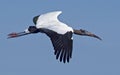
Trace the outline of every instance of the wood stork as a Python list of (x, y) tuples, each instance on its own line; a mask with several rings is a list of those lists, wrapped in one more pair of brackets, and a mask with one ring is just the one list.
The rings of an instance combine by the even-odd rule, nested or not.
[(88, 36), (94, 37), (100, 40), (101, 40), (101, 38), (94, 34), (92, 34), (92, 33), (85, 30), (81, 29), (80, 30), (74, 29), (64, 23), (59, 21), (58, 18), (58, 16), (63, 12), (61, 11), (53, 11), (55, 12), (51, 12), (36, 16), (33, 19), (33, 23), (34, 21), (35, 26), (28, 26), (30, 27), (23, 32), (17, 33), (12, 33), (8, 34), (9, 37), (7, 38), (13, 38), (29, 34), (39, 33), (37, 32), (45, 33), (50, 39), (54, 48), (54, 54), (56, 55), (56, 59), (59, 59), (61, 63), (62, 60), (65, 64), (66, 60), (68, 63), (71, 57), (72, 59), (72, 54), (73, 44), (72, 46), (73, 42), (73, 38), (72, 35), (75, 34), (79, 35)]

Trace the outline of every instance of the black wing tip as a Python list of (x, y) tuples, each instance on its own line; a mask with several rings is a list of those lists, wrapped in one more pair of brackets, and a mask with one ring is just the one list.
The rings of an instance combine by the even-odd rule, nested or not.
[(63, 58), (65, 57), (60, 56), (60, 57), (56, 55), (56, 60), (60, 60), (58, 61), (65, 63), (63, 64), (68, 63), (69, 63), (71, 57)]
[(67, 63), (65, 62), (69, 63), (69, 62), (72, 57), (70, 55), (66, 55), (64, 52), (65, 50), (61, 52), (54, 52), (54, 55), (56, 55), (56, 60), (59, 60), (60, 62)]
[(56, 57), (56, 60), (60, 60), (59, 61), (64, 63), (65, 65), (66, 62), (69, 63), (71, 57), (63, 58), (61, 55), (60, 57), (56, 54), (55, 53)]
[(62, 61), (65, 65), (65, 63), (69, 63), (69, 61), (67, 60), (60, 60), (61, 63)]
[(63, 35), (61, 34), (57, 34), (56, 32), (52, 31), (51, 33), (47, 33), (47, 34), (50, 38), (52, 42), (52, 44), (54, 48), (54, 55), (56, 55), (56, 59), (59, 60), (59, 61), (64, 63), (68, 62), (69, 64), (69, 61), (72, 55), (72, 38), (71, 40), (72, 36), (72, 32), (68, 32)]

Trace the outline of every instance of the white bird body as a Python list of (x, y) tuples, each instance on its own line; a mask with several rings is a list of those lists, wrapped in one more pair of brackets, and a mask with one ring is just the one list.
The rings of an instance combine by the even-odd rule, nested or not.
[(8, 35), (10, 39), (11, 38), (17, 37), (30, 34), (35, 33), (42, 32), (40, 33), (45, 33), (50, 39), (54, 48), (54, 54), (56, 55), (56, 59), (60, 59), (59, 60), (64, 62), (65, 64), (66, 60), (68, 63), (69, 61), (72, 57), (73, 41), (73, 36), (71, 35), (75, 34), (79, 35), (88, 36), (94, 37), (101, 40), (101, 38), (92, 33), (85, 30), (79, 29), (81, 30), (77, 30), (70, 27), (64, 23), (59, 21), (58, 18), (58, 16), (63, 12), (61, 11), (53, 11), (55, 12), (50, 12), (45, 14), (36, 16), (33, 19), (33, 23), (34, 21), (35, 26), (29, 26), (29, 28), (27, 28), (24, 32), (16, 33), (12, 33)]
[(67, 32), (72, 31), (73, 33), (73, 29), (65, 24), (66, 23), (63, 23), (58, 20), (58, 16), (63, 12), (61, 11), (54, 11), (56, 12), (52, 12), (44, 14), (39, 16), (37, 22), (36, 23), (36, 27), (39, 28), (43, 28), (51, 30), (57, 32), (59, 34), (65, 34)]

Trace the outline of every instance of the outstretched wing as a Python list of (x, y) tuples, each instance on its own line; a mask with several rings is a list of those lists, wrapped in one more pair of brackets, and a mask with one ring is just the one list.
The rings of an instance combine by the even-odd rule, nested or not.
[(58, 16), (63, 12), (61, 11), (53, 11), (55, 12), (51, 12), (40, 15), (34, 17), (33, 19), (33, 23), (39, 28), (39, 26), (47, 23), (51, 22), (52, 25), (52, 21), (59, 21), (58, 18)]
[(65, 64), (66, 61), (69, 62), (69, 59), (72, 58), (72, 46), (73, 42), (72, 37), (72, 32), (67, 32), (63, 35), (64, 34), (58, 34), (55, 32), (47, 29), (43, 29), (44, 33), (48, 34), (46, 35), (49, 36), (51, 40), (55, 51), (54, 52), (55, 56), (56, 54), (56, 59), (60, 59), (59, 60), (64, 62)]

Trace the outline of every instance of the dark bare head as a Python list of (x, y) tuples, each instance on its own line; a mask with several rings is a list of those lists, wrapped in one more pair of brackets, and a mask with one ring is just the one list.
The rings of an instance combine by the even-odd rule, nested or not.
[(96, 38), (100, 40), (102, 40), (100, 37), (92, 33), (82, 29), (78, 30), (74, 29), (74, 34), (85, 36), (88, 36)]

